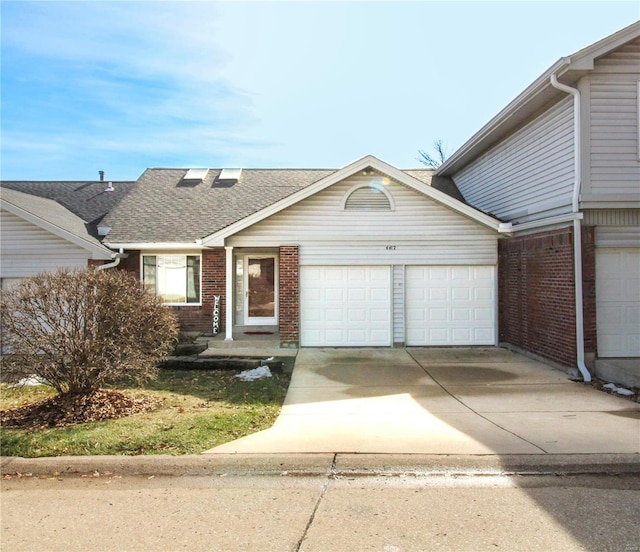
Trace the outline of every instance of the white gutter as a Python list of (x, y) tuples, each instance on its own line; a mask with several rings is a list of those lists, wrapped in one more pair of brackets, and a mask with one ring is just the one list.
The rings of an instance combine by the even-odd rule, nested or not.
[[(584, 348), (584, 323), (583, 300), (582, 250), (581, 241), (581, 218), (575, 218), (573, 222), (574, 268), (574, 281), (576, 328), (577, 366), (580, 371), (585, 382), (591, 382), (591, 375), (584, 362), (585, 355)], [(574, 104), (574, 186), (572, 198), (572, 213), (579, 214), (579, 198), (581, 186), (582, 153), (581, 146), (581, 119), (580, 115), (581, 103), (581, 98), (579, 90), (559, 82), (555, 70), (550, 77), (550, 81), (553, 87), (566, 93), (572, 95)], [(568, 65), (571, 60), (565, 57), (562, 61)]]
[(573, 212), (569, 214), (557, 215), (552, 217), (521, 223), (511, 224), (510, 231), (513, 232), (517, 232), (544, 227), (563, 224), (568, 222), (572, 222), (578, 219), (580, 220), (584, 218), (583, 213), (577, 213)]
[(193, 251), (206, 249), (197, 240), (193, 242), (125, 242), (121, 243), (103, 242), (104, 245), (112, 249), (143, 250), (147, 251), (156, 250), (195, 250)]

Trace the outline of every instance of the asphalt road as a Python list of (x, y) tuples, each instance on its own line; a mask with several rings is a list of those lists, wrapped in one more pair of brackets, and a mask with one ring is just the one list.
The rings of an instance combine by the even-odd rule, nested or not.
[(107, 473), (93, 475), (37, 476), (6, 475), (1, 484), (1, 548), (3, 552), (24, 551), (247, 551), (363, 551), (400, 552), (424, 550), (469, 551), (640, 551), (640, 477), (636, 474), (606, 475), (493, 475), (399, 474), (375, 475), (299, 474), (257, 475), (230, 473), (194, 476), (151, 476), (115, 475)]

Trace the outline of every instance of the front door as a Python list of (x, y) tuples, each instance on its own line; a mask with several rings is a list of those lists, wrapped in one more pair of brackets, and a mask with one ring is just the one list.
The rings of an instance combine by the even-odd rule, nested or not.
[(244, 274), (244, 287), (245, 291), (244, 304), (244, 319), (246, 325), (277, 325), (277, 292), (278, 288), (277, 261), (276, 255), (246, 255), (245, 259)]

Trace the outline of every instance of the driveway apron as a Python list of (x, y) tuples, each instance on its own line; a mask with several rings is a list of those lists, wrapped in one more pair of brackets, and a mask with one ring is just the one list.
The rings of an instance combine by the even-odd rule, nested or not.
[(568, 374), (513, 352), (496, 348), (474, 348), (346, 349), (319, 348), (299, 350), (288, 393), (280, 415), (272, 428), (213, 448), (206, 453), (382, 453), (487, 455), (494, 454), (597, 453), (640, 453), (640, 409), (637, 404), (611, 396), (570, 380)]

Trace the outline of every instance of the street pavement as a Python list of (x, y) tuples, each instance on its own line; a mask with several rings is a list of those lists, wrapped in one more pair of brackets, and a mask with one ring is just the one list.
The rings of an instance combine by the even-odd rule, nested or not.
[(640, 535), (637, 515), (640, 510), (640, 479), (637, 474), (613, 475), (534, 476), (418, 474), (403, 474), (363, 477), (351, 474), (307, 475), (219, 474), (206, 476), (124, 476), (106, 473), (81, 476), (19, 477), (15, 475), (2, 481), (0, 545), (3, 551), (84, 551), (88, 552), (131, 551), (296, 551), (319, 552), (363, 551), (398, 552), (444, 550), (455, 551), (639, 551)]
[(638, 405), (569, 380), (566, 373), (503, 349), (300, 350), (283, 411), (272, 429), (217, 447), (206, 454), (183, 456), (2, 458), (0, 549), (10, 551), (180, 551), (330, 551), (373, 550), (382, 552), (515, 550), (538, 551), (573, 550), (640, 552), (640, 410)]

